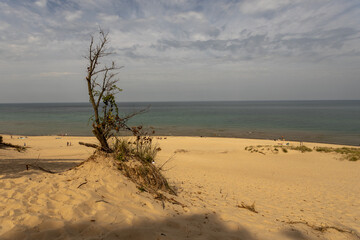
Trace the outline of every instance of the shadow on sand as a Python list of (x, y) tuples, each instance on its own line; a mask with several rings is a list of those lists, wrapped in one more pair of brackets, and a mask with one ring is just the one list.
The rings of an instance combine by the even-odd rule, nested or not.
[(83, 161), (83, 159), (33, 159), (29, 158), (27, 159), (0, 159), (0, 175), (4, 175), (0, 179), (11, 178), (16, 178), (35, 173), (31, 167), (31, 165), (27, 171), (26, 165), (30, 164), (32, 165), (36, 165), (54, 172), (61, 172), (69, 169), (77, 165)]
[(119, 219), (116, 224), (103, 224), (95, 220), (90, 220), (86, 222), (69, 223), (65, 223), (60, 227), (55, 227), (50, 223), (43, 222), (42, 224), (31, 228), (25, 228), (21, 226), (16, 227), (1, 236), (0, 239), (6, 240), (41, 239), (104, 239), (108, 240), (113, 239), (142, 239), (146, 240), (151, 239), (222, 239), (240, 239), (253, 240), (255, 239), (249, 231), (239, 225), (236, 229), (230, 229), (226, 227), (216, 215), (203, 215), (202, 214), (187, 216), (178, 216), (170, 217), (162, 221), (143, 221), (129, 225)]

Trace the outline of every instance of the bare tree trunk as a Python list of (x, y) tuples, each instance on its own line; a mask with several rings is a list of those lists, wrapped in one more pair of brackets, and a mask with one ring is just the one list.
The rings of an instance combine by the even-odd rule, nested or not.
[(101, 148), (103, 151), (108, 152), (112, 152), (111, 148), (110, 148), (106, 138), (105, 137), (103, 132), (101, 128), (97, 127), (94, 127), (93, 132), (95, 136), (98, 140), (100, 142)]
[[(100, 60), (113, 53), (108, 49), (108, 33), (104, 33), (100, 28), (100, 38), (98, 43), (94, 43), (94, 38), (91, 37), (88, 56), (86, 58), (88, 61), (86, 81), (88, 89), (89, 99), (93, 109), (94, 113), (92, 120), (93, 133), (98, 140), (103, 151), (108, 152), (113, 152), (109, 145), (108, 140), (112, 135), (112, 131), (117, 131), (121, 128), (129, 129), (125, 124), (129, 117), (123, 119), (118, 116), (118, 109), (115, 100), (115, 94), (123, 90), (115, 86), (119, 79), (115, 79), (118, 73), (116, 71), (123, 67), (117, 66), (113, 60), (111, 65), (101, 64)], [(103, 103), (102, 110), (100, 104)]]

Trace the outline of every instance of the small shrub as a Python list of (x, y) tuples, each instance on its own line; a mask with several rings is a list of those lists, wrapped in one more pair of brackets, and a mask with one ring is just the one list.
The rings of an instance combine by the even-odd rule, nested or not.
[(294, 150), (301, 151), (303, 153), (308, 152), (312, 152), (312, 149), (303, 145), (302, 146), (292, 147), (289, 149)]
[(282, 148), (282, 150), (285, 154), (286, 153), (289, 151), (285, 148)]
[(176, 192), (169, 185), (165, 177), (161, 174), (160, 169), (153, 164), (157, 153), (161, 150), (157, 145), (153, 143), (152, 138), (146, 131), (144, 131), (142, 126), (132, 127), (132, 131), (135, 138), (123, 139), (116, 139), (113, 147), (114, 151), (115, 157), (119, 162), (118, 168), (124, 175), (137, 184), (140, 191), (145, 191), (153, 194), (158, 195), (158, 190), (160, 190), (176, 195)]
[(318, 152), (323, 152), (327, 153), (334, 152), (334, 149), (333, 148), (325, 147), (317, 147), (314, 149)]
[(13, 148), (19, 152), (21, 152), (26, 151), (26, 147), (20, 146), (19, 145), (15, 145), (8, 143), (3, 142), (3, 138), (4, 137), (0, 136), (0, 149), (3, 148)]

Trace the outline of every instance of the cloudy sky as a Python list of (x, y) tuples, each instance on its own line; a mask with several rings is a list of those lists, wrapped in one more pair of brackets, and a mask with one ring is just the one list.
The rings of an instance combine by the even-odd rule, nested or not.
[(118, 98), (122, 101), (238, 100), (310, 100), (333, 99), (360, 99), (360, 4), (358, 0), (174, 0), (0, 0), (0, 103), (13, 102), (86, 102), (87, 96), (85, 81), (86, 61), (84, 57), (87, 53), (90, 35), (98, 32), (99, 26), (110, 32), (111, 44), (115, 54), (110, 57), (120, 65), (126, 66), (120, 71), (120, 87), (125, 89)]

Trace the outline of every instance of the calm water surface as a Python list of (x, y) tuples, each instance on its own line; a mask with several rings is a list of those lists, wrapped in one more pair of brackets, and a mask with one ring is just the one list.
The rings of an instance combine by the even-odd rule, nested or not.
[[(283, 136), (289, 140), (310, 141), (356, 145), (360, 145), (360, 101), (235, 101), (233, 102), (172, 102), (126, 103), (119, 104), (120, 110), (124, 115), (150, 106), (150, 110), (144, 114), (138, 115), (131, 121), (130, 125), (154, 126), (158, 135), (218, 136), (274, 139)], [(56, 135), (60, 134), (79, 135), (91, 135), (91, 126), (88, 121), (92, 114), (90, 103), (39, 103), (37, 104), (0, 104), (0, 133), (6, 134), (37, 135)]]

